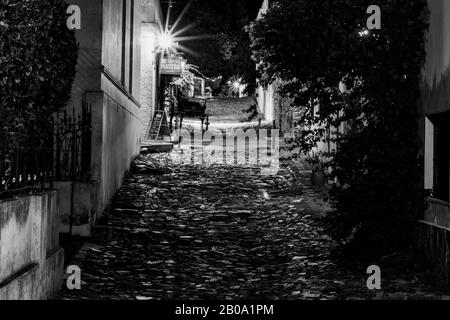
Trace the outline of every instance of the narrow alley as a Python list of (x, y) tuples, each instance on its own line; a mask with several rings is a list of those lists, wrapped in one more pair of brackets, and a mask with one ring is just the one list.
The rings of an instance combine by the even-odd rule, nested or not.
[[(260, 176), (258, 167), (216, 166), (211, 167), (171, 165), (169, 154), (140, 156), (134, 163), (129, 177), (115, 199), (109, 224), (113, 230), (113, 241), (86, 245), (72, 262), (81, 266), (82, 272), (82, 290), (64, 290), (59, 299), (122, 299), (126, 300), (211, 299), (227, 300), (234, 299), (381, 299), (432, 298), (420, 284), (414, 274), (383, 274), (383, 291), (369, 291), (366, 286), (366, 266), (341, 266), (334, 260), (332, 251), (337, 246), (325, 233), (320, 221), (324, 191), (310, 187), (309, 175), (302, 174), (300, 170), (285, 163), (276, 176)], [(388, 277), (396, 280), (390, 284)]]
[[(185, 319), (268, 315), (267, 319), (290, 320), (289, 313), (303, 315), (310, 300), (336, 301), (373, 300), (450, 300), (450, 0), (381, 1), (312, 0), (21, 0), (0, 0), (0, 300), (105, 301), (145, 301), (153, 317), (161, 310), (171, 319)], [(344, 314), (360, 314), (344, 303)], [(337, 315), (333, 308), (315, 308), (313, 312), (325, 310)], [(250, 312), (236, 309), (249, 302)], [(214, 310), (220, 302), (227, 314)]]

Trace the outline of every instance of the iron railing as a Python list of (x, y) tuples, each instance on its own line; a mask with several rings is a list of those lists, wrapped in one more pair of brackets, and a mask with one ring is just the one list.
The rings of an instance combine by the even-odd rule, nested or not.
[(74, 111), (70, 117), (66, 111), (56, 114), (54, 118), (53, 129), (53, 135), (44, 138), (44, 146), (39, 148), (18, 146), (0, 149), (0, 199), (10, 198), (20, 194), (42, 191), (53, 187), (53, 181), (89, 181), (91, 173), (91, 109), (84, 106), (81, 115), (76, 116)]
[(91, 110), (85, 108), (83, 113), (77, 117), (74, 113), (70, 117), (65, 111), (58, 116), (55, 125), (54, 165), (55, 179), (59, 181), (86, 181), (90, 179), (91, 169), (91, 134), (92, 130), (91, 123)]
[(18, 194), (37, 189), (42, 190), (53, 187), (52, 183), (54, 178), (52, 164), (52, 150), (36, 149), (26, 148), (28, 149), (16, 148), (0, 151), (0, 199), (4, 198), (8, 198)]

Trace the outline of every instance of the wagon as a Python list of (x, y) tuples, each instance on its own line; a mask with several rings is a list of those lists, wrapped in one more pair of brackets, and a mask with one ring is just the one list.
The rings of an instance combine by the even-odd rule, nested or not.
[[(194, 118), (198, 118), (201, 122), (201, 126), (203, 131), (207, 131), (209, 127), (209, 117), (206, 113), (207, 105), (207, 99), (203, 98), (183, 98), (178, 99), (178, 103), (174, 103), (173, 111), (170, 116), (170, 126), (172, 127), (174, 117), (177, 117), (175, 128), (182, 127), (182, 122), (185, 117)], [(204, 127), (206, 124), (206, 130)]]

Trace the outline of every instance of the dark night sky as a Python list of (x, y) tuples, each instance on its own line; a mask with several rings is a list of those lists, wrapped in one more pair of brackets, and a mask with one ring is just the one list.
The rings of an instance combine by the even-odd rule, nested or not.
[[(255, 18), (256, 18), (264, 0), (238, 0), (241, 2), (245, 3), (245, 6), (250, 14)], [(165, 15), (167, 14), (167, 11), (169, 0), (163, 0), (165, 1), (161, 1), (162, 8)], [(173, 2), (176, 2), (176, 6), (183, 6), (190, 1), (188, 0), (173, 0)], [(212, 2), (217, 2), (217, 0), (208, 0)]]
[[(256, 75), (255, 63), (251, 58), (250, 39), (244, 28), (256, 18), (264, 0), (192, 0), (191, 5), (180, 22), (176, 26), (176, 30), (183, 30), (181, 37), (192, 37), (207, 36), (202, 38), (181, 41), (182, 49), (180, 49), (191, 64), (198, 66), (202, 73), (210, 77), (216, 77), (220, 75), (226, 78), (238, 74), (246, 78), (252, 84)], [(169, 25), (173, 25), (190, 0), (175, 0), (171, 11)], [(162, 5), (166, 15), (169, 1), (162, 1)]]
[(249, 12), (251, 12), (256, 19), (256, 17), (262, 5), (263, 1), (264, 0), (246, 0), (245, 2), (247, 6)]

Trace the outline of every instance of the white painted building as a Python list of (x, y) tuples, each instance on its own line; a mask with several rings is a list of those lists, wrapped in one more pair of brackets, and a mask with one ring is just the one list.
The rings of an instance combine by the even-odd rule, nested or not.
[(424, 160), (424, 188), (433, 190), (432, 196), (429, 200), (429, 207), (424, 218), (428, 221), (450, 229), (450, 2), (446, 0), (427, 0), (430, 12), (430, 27), (428, 33), (426, 47), (427, 56), (422, 78), (422, 96), (421, 107), (423, 115), (421, 122), (421, 134), (424, 144), (423, 152)]
[[(92, 136), (90, 181), (81, 183), (62, 183), (58, 186), (61, 211), (61, 232), (67, 232), (69, 228), (69, 219), (74, 234), (89, 236), (92, 228), (108, 207), (114, 195), (121, 186), (132, 161), (141, 151), (141, 140), (147, 129), (156, 106), (158, 77), (158, 55), (156, 51), (156, 40), (162, 24), (162, 12), (159, 0), (71, 0), (70, 4), (78, 7), (81, 14), (79, 27), (75, 31), (80, 47), (76, 75), (72, 90), (72, 98), (67, 110), (81, 113), (85, 106), (89, 106), (92, 112)], [(74, 204), (70, 204), (71, 194), (74, 198)]]
[[(266, 121), (273, 122), (275, 123), (276, 128), (280, 129), (280, 136), (293, 136), (293, 112), (290, 101), (277, 94), (277, 88), (280, 82), (276, 81), (274, 83), (264, 86), (258, 83), (256, 94), (257, 92), (257, 101), (260, 112), (264, 115)], [(270, 4), (269, 0), (264, 0), (264, 1), (258, 15), (257, 19), (261, 19), (266, 12), (268, 11)]]

